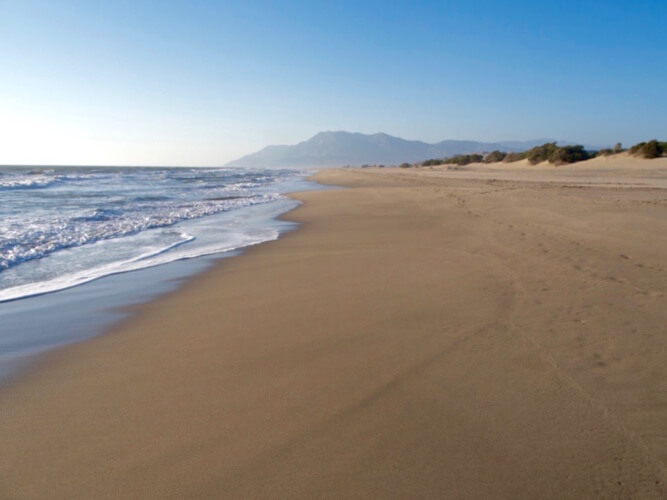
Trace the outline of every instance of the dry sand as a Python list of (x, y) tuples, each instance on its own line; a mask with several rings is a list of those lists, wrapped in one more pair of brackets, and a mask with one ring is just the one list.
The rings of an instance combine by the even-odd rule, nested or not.
[(574, 498), (610, 497), (664, 498), (667, 493), (667, 195), (667, 160), (638, 161), (629, 158), (550, 170), (546, 168), (472, 166), (463, 171), (437, 169), (327, 170), (318, 179), (350, 189), (298, 194), (305, 204), (287, 216), (304, 227), (280, 239), (224, 261), (180, 290), (139, 309), (139, 314), (111, 333), (47, 356), (37, 368), (0, 393), (0, 496), (12, 498), (291, 497)]

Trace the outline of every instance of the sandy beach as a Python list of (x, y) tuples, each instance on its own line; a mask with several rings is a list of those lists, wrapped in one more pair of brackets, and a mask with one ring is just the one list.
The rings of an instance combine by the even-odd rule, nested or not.
[(318, 181), (346, 188), (296, 194), (305, 203), (285, 217), (302, 224), (299, 229), (220, 263), (171, 294), (137, 308), (135, 316), (107, 334), (45, 356), (37, 366), (0, 392), (0, 498), (256, 498), (369, 498), (666, 498), (667, 486), (667, 158), (640, 161), (623, 155), (565, 167), (513, 165), (410, 169), (330, 169), (317, 174)]

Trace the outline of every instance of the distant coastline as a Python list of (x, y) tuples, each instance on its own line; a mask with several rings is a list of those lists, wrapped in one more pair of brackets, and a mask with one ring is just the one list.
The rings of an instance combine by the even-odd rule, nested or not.
[[(328, 131), (319, 133), (307, 140), (294, 145), (274, 145), (268, 146), (259, 151), (230, 162), (225, 166), (236, 167), (296, 167), (303, 166), (314, 167), (361, 166), (365, 164), (398, 165), (405, 162), (413, 163), (423, 161), (431, 158), (492, 151), (497, 149), (508, 152), (520, 152), (545, 143), (555, 142), (564, 146), (573, 142), (541, 138), (533, 140), (515, 141), (486, 142), (467, 140), (445, 140), (434, 143), (404, 139), (383, 133), (371, 134), (354, 133), (343, 131)], [(600, 149), (593, 146), (586, 146), (587, 149)]]

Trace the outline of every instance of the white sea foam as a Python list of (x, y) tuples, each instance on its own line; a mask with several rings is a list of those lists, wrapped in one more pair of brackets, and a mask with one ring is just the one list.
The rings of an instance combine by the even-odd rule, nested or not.
[[(139, 198), (139, 203), (131, 199), (123, 209), (109, 208), (95, 208), (81, 210), (75, 217), (70, 214), (46, 216), (38, 210), (33, 214), (21, 214), (7, 216), (0, 226), (0, 271), (25, 261), (46, 256), (59, 250), (93, 243), (100, 240), (118, 238), (154, 228), (170, 226), (181, 221), (198, 218), (226, 211), (275, 200), (278, 194), (258, 194), (230, 199), (218, 199), (202, 201), (189, 201), (176, 206), (171, 202), (155, 197), (152, 201), (145, 198)], [(149, 207), (132, 207), (133, 201), (135, 205), (152, 205)]]
[(18, 170), (0, 172), (0, 188), (3, 202), (0, 206), (0, 302), (67, 288), (108, 275), (157, 265), (175, 260), (228, 251), (276, 238), (279, 232), (270, 224), (254, 228), (252, 214), (265, 216), (275, 211), (269, 207), (285, 199), (280, 194), (285, 182), (298, 177), (299, 171), (267, 171), (223, 169), (82, 169), (68, 168), (34, 173)]
[(191, 258), (232, 251), (241, 248), (276, 239), (278, 235), (278, 230), (268, 230), (265, 234), (253, 236), (242, 236), (235, 240), (229, 240), (202, 247), (193, 247), (189, 249), (175, 252), (176, 248), (195, 240), (194, 236), (183, 234), (183, 240), (153, 251), (143, 254), (131, 259), (113, 262), (108, 264), (89, 268), (85, 270), (61, 275), (53, 279), (11, 287), (0, 291), (0, 302), (18, 299), (47, 293), (79, 285), (107, 276), (160, 265), (182, 259)]

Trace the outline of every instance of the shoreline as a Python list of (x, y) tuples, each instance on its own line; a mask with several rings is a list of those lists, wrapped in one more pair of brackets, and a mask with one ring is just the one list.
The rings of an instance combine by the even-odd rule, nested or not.
[(227, 494), (232, 496), (411, 495), (554, 497), (573, 495), (660, 497), (665, 492), (667, 440), (664, 430), (664, 334), (665, 281), (660, 242), (651, 245), (637, 237), (650, 229), (655, 239), (664, 233), (664, 195), (639, 189), (579, 188), (450, 178), (427, 172), (386, 171), (321, 171), (319, 181), (344, 184), (349, 189), (298, 193), (302, 205), (280, 216), (301, 225), (298, 230), (219, 262), (175, 291), (138, 307), (140, 312), (108, 333), (58, 351), (0, 394), (0, 429), (7, 451), (0, 460), (0, 495), (72, 497), (113, 495), (170, 496)]
[[(162, 295), (175, 292), (186, 282), (212, 267), (220, 260), (240, 255), (250, 247), (273, 241), (272, 239), (228, 250), (177, 259), (136, 269), (118, 271), (96, 277), (86, 281), (51, 291), (42, 292), (0, 301), (0, 324), (15, 333), (5, 338), (0, 345), (0, 392), (16, 378), (31, 371), (33, 367), (52, 352), (104, 335), (116, 326), (120, 325), (139, 310), (141, 305), (159, 299)], [(277, 239), (297, 228), (281, 216), (297, 207), (299, 203), (289, 197), (289, 193), (305, 189), (328, 189), (310, 180), (311, 174), (306, 174), (291, 182), (282, 199), (276, 200), (277, 208), (270, 209), (276, 214), (264, 213), (268, 207), (260, 205), (240, 209), (259, 212), (252, 224), (271, 225), (277, 232)]]

